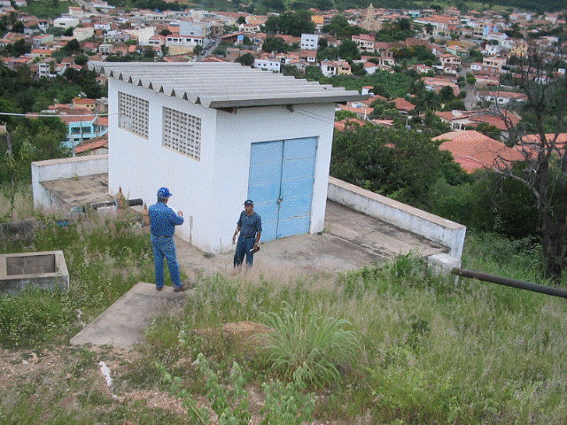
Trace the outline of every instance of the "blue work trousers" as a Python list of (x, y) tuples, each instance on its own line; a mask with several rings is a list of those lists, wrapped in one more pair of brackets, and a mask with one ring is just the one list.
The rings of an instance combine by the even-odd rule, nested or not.
[(234, 267), (239, 267), (243, 262), (245, 254), (246, 256), (246, 260), (247, 266), (252, 266), (253, 262), (253, 253), (250, 251), (254, 248), (255, 237), (249, 238), (239, 237), (237, 242), (236, 249), (234, 257)]
[(163, 237), (151, 235), (151, 239), (155, 264), (155, 279), (157, 288), (163, 288), (164, 284), (164, 271), (163, 273), (164, 256), (167, 261), (171, 279), (174, 287), (178, 287), (182, 285), (180, 278), (179, 268), (176, 256), (176, 249), (173, 237)]

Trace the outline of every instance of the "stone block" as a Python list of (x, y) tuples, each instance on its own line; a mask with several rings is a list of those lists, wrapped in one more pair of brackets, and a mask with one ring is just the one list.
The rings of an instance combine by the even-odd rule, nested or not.
[(38, 252), (7, 254), (0, 255), (0, 293), (4, 293), (16, 294), (26, 288), (39, 288), (54, 291), (52, 290), (68, 291), (69, 287), (69, 275), (64, 256), (62, 251), (49, 251), (45, 252)]

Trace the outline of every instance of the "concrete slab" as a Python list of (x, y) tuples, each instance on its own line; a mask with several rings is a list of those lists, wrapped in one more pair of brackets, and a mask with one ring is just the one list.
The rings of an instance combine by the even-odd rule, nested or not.
[(120, 298), (92, 322), (70, 340), (71, 345), (93, 344), (98, 346), (109, 345), (126, 348), (141, 341), (146, 330), (153, 319), (167, 309), (178, 308), (189, 291), (174, 293), (172, 287), (166, 287), (161, 291), (156, 291), (154, 283), (140, 282)]

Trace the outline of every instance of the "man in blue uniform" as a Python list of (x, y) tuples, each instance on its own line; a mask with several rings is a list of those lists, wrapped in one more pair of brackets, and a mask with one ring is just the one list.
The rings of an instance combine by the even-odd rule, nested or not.
[(183, 224), (184, 220), (182, 210), (176, 214), (167, 204), (169, 197), (172, 195), (167, 188), (163, 187), (157, 191), (157, 203), (149, 207), (148, 212), (150, 223), (151, 240), (155, 264), (155, 270), (156, 288), (159, 292), (163, 289), (164, 283), (163, 267), (164, 257), (167, 261), (175, 293), (184, 291), (189, 288), (181, 283), (179, 269), (176, 256), (176, 248), (173, 236), (175, 230), (175, 226)]
[(232, 241), (233, 245), (235, 244), (237, 235), (240, 232), (236, 246), (236, 251), (234, 257), (234, 267), (240, 269), (242, 265), (245, 254), (246, 256), (246, 264), (247, 268), (251, 267), (253, 263), (253, 255), (259, 248), (258, 244), (259, 242), (262, 230), (261, 217), (253, 211), (253, 200), (246, 200), (244, 204), (245, 210), (241, 212), (234, 235), (233, 234)]

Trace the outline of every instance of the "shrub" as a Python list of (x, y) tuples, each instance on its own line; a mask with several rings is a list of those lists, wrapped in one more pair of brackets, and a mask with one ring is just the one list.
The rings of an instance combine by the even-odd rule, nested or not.
[(356, 354), (360, 351), (360, 347), (357, 335), (351, 330), (346, 330), (350, 325), (349, 321), (333, 317), (328, 317), (319, 309), (293, 309), (289, 304), (284, 303), (281, 313), (269, 313), (261, 315), (266, 325), (273, 330), (265, 336), (265, 348), (274, 370), (286, 376), (316, 386), (328, 385), (342, 380), (341, 369), (352, 365), (356, 360)]

